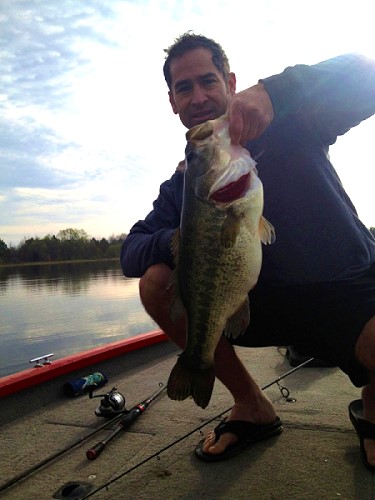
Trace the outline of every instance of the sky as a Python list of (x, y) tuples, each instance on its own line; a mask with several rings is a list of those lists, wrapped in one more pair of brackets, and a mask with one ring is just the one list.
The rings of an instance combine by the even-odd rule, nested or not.
[[(0, 237), (9, 245), (16, 245), (25, 238), (40, 237), (68, 228), (84, 229), (91, 237), (100, 238), (127, 233), (133, 224), (147, 215), (163, 181), (169, 178), (184, 155), (185, 130), (171, 110), (162, 71), (166, 48), (181, 34), (189, 30), (215, 39), (224, 47), (237, 78), (237, 90), (245, 89), (264, 77), (281, 72), (285, 67), (300, 63), (311, 64), (346, 52), (358, 52), (375, 59), (375, 42), (372, 0), (314, 0), (246, 0), (110, 0), (0, 0)], [(331, 159), (363, 222), (369, 227), (375, 225), (374, 188), (374, 164), (375, 116), (340, 137), (331, 150)]]

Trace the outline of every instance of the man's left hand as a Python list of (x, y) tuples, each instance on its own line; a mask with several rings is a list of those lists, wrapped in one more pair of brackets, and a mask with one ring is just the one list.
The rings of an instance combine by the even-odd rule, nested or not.
[(229, 104), (229, 133), (233, 144), (240, 144), (244, 146), (248, 141), (258, 138), (270, 124), (274, 117), (274, 112), (272, 103), (270, 98), (262, 83), (259, 83), (251, 87), (234, 95)]

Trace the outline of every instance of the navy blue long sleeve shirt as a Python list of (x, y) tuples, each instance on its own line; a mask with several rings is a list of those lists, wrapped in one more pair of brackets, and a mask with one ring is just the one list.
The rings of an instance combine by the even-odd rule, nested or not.
[[(282, 73), (261, 80), (272, 101), (275, 116), (271, 124), (259, 138), (246, 145), (257, 164), (259, 176), (263, 183), (265, 196), (264, 215), (275, 226), (276, 240), (274, 244), (263, 247), (263, 264), (259, 281), (265, 283), (289, 284), (325, 282), (346, 279), (361, 274), (375, 262), (375, 240), (358, 218), (357, 213), (329, 159), (329, 147), (341, 135), (375, 113), (375, 62), (358, 55), (350, 54), (337, 57), (312, 66), (299, 65), (285, 69)], [(121, 263), (124, 274), (130, 277), (141, 277), (150, 265), (163, 262), (173, 268), (170, 244), (172, 233), (179, 226), (182, 204), (183, 174), (176, 171), (170, 179), (162, 184), (152, 210), (143, 221), (138, 221), (132, 228), (122, 247)]]

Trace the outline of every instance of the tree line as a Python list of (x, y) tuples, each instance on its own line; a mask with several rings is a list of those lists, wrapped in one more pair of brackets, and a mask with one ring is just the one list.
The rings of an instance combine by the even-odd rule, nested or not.
[(16, 246), (9, 246), (0, 238), (0, 264), (10, 264), (63, 261), (80, 260), (91, 260), (100, 259), (119, 258), (121, 245), (127, 234), (98, 239), (91, 237), (82, 229), (75, 229), (70, 228), (59, 231), (56, 235), (47, 235), (41, 238), (37, 237), (25, 238)]
[[(28, 238), (23, 240), (16, 246), (12, 246), (8, 247), (4, 241), (0, 238), (0, 264), (9, 264), (62, 261), (79, 260), (91, 260), (100, 259), (119, 258), (121, 246), (127, 235), (111, 236), (107, 239), (106, 238), (96, 239), (91, 237), (82, 229), (75, 229), (70, 228), (59, 231), (56, 236), (48, 234), (42, 238), (36, 237)], [(370, 231), (375, 238), (375, 227), (370, 227)]]

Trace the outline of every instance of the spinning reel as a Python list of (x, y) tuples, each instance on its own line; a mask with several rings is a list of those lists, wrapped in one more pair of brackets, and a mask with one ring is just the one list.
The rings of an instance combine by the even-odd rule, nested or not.
[(122, 394), (117, 391), (116, 387), (113, 387), (107, 394), (97, 395), (93, 396), (93, 389), (90, 388), (89, 395), (90, 399), (98, 397), (102, 398), (99, 406), (95, 411), (95, 415), (99, 417), (111, 418), (115, 416), (121, 414), (125, 414), (129, 412), (125, 408), (125, 398)]

